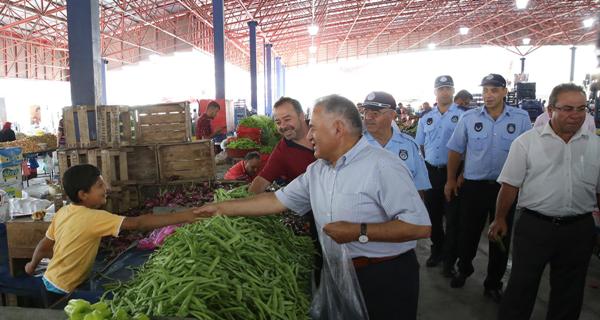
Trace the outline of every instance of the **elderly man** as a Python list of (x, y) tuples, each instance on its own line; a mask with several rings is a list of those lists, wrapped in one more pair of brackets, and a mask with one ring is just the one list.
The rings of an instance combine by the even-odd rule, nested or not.
[[(460, 218), (458, 256), (458, 273), (452, 280), (450, 285), (454, 288), (463, 287), (467, 278), (475, 271), (472, 262), (475, 257), (482, 232), (487, 220), (492, 221), (495, 215), (495, 204), (500, 186), (496, 181), (503, 166), (512, 142), (521, 134), (531, 128), (531, 123), (527, 112), (504, 104), (504, 99), (507, 94), (506, 81), (500, 74), (490, 74), (481, 79), (482, 93), (485, 105), (465, 112), (459, 121), (447, 145), (448, 149), (447, 181), (444, 190), (448, 202), (454, 196), (458, 195), (457, 173), (464, 154), (464, 182), (460, 190)], [(502, 246), (498, 242), (490, 241), (487, 274), (484, 284), (484, 295), (499, 303), (502, 297), (502, 278), (506, 270), (510, 240), (510, 234), (502, 240)], [(507, 223), (511, 226), (515, 206), (511, 206)]]
[(502, 184), (497, 201), (496, 217), (490, 227), (488, 236), (493, 240), (507, 235), (507, 214), (518, 193), (518, 205), (523, 212), (515, 226), (512, 270), (504, 298), (500, 306), (499, 319), (522, 320), (529, 319), (536, 300), (540, 279), (546, 265), (550, 264), (550, 294), (547, 319), (578, 319), (581, 310), (586, 276), (595, 238), (594, 223), (591, 212), (600, 205), (600, 139), (583, 126), (586, 114), (586, 94), (580, 86), (569, 83), (556, 86), (550, 94), (549, 103), (550, 123), (526, 132), (513, 142), (501, 173), (497, 181)]
[(321, 99), (316, 103), (310, 125), (309, 138), (313, 144), (317, 161), (308, 167), (307, 171), (284, 188), (274, 193), (265, 193), (251, 198), (208, 205), (198, 209), (207, 215), (254, 216), (278, 213), (288, 208), (300, 214), (313, 210), (319, 230), (323, 230), (319, 237), (329, 237), (341, 244), (345, 243), (353, 260), (370, 319), (416, 319), (419, 283), (419, 268), (414, 250), (417, 239), (428, 237), (430, 232), (428, 215), (405, 165), (397, 156), (381, 148), (372, 146), (362, 137), (362, 125), (359, 113), (351, 101), (335, 94)]
[(423, 191), (431, 188), (424, 161), (420, 153), (417, 145), (412, 137), (401, 132), (398, 127), (394, 122), (396, 115), (394, 108), (396, 104), (393, 96), (385, 92), (371, 92), (362, 103), (365, 128), (364, 136), (370, 144), (384, 148), (400, 158), (407, 166), (411, 173), (417, 189), (423, 198)]

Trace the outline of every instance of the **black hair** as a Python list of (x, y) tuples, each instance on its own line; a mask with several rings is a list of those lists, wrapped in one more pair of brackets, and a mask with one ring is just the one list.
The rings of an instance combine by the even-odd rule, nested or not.
[(259, 159), (260, 161), (260, 153), (256, 151), (252, 151), (252, 152), (247, 153), (245, 157), (244, 158), (245, 161), (249, 161), (253, 159)]
[(63, 188), (71, 201), (75, 203), (81, 203), (78, 194), (79, 191), (89, 192), (91, 188), (98, 180), (101, 174), (100, 170), (95, 166), (88, 164), (81, 164), (73, 166), (65, 171), (62, 178)]
[(557, 99), (559, 94), (566, 92), (579, 92), (585, 96), (586, 98), (586, 94), (584, 90), (581, 86), (571, 83), (564, 83), (558, 85), (554, 87), (549, 97), (548, 102), (548, 106), (551, 107), (555, 107), (556, 105)]
[(325, 112), (330, 113), (336, 114), (342, 117), (351, 125), (353, 133), (359, 137), (362, 132), (362, 122), (360, 114), (357, 108), (352, 101), (344, 97), (339, 95), (335, 94), (323, 97), (317, 100), (314, 107), (320, 106), (324, 108)]
[(277, 100), (273, 106), (274, 110), (275, 109), (286, 103), (288, 103), (292, 105), (295, 111), (299, 115), (303, 113), (303, 110), (301, 105), (300, 102), (292, 98), (288, 97), (282, 97)]
[(220, 105), (215, 101), (210, 101), (212, 102), (209, 102), (207, 106), (207, 110), (210, 109), (218, 109), (218, 110), (220, 109)]
[(454, 98), (454, 102), (455, 101), (458, 99), (469, 100), (473, 100), (473, 98), (472, 94), (468, 92), (469, 91), (463, 89), (457, 92)]

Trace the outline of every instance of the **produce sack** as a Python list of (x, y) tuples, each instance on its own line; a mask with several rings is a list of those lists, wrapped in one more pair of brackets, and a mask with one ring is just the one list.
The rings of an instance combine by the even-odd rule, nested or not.
[(325, 320), (333, 320), (337, 319), (350, 320), (361, 320), (368, 319), (368, 315), (366, 305), (363, 298), (359, 282), (350, 256), (346, 245), (336, 243), (332, 238), (325, 234), (320, 229), (319, 236), (321, 242), (323, 258), (323, 267), (321, 273), (321, 280), (319, 288), (313, 294), (310, 313), (312, 319)]

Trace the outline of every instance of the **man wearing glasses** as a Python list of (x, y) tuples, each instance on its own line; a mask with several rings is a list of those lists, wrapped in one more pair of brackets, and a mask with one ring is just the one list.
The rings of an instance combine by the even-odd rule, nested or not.
[(586, 275), (593, 247), (595, 235), (592, 213), (600, 204), (600, 139), (583, 126), (586, 113), (586, 96), (584, 90), (575, 84), (568, 83), (555, 86), (549, 98), (550, 123), (529, 131), (516, 139), (510, 148), (507, 160), (497, 181), (502, 184), (497, 200), (496, 217), (490, 227), (488, 237), (493, 239), (507, 235), (510, 227), (507, 223), (510, 208), (518, 195), (518, 205), (523, 212), (515, 226), (513, 258), (512, 268), (505, 295), (500, 307), (499, 318), (512, 320), (529, 319), (536, 300), (540, 279), (546, 265), (550, 264), (550, 291), (547, 319), (578, 319), (581, 311)]
[[(447, 180), (444, 191), (446, 199), (450, 201), (452, 197), (458, 195), (457, 175), (461, 160), (464, 155), (464, 182), (460, 190), (460, 218), (458, 256), (458, 274), (451, 280), (451, 287), (456, 288), (463, 287), (467, 278), (474, 272), (472, 261), (476, 255), (479, 242), (486, 220), (494, 220), (496, 199), (501, 185), (496, 182), (507, 156), (512, 142), (521, 134), (531, 128), (531, 123), (527, 112), (504, 104), (507, 92), (505, 79), (499, 74), (490, 74), (481, 79), (482, 93), (485, 105), (465, 112), (459, 121), (447, 145), (448, 150)], [(484, 295), (499, 303), (502, 296), (502, 278), (505, 272), (508, 259), (508, 249), (510, 241), (510, 231), (505, 238), (489, 242), (489, 254), (487, 274), (484, 284)], [(507, 222), (508, 230), (511, 229), (514, 205), (508, 207)]]
[(371, 92), (366, 98), (362, 105), (363, 122), (366, 129), (364, 133), (365, 139), (372, 145), (382, 147), (396, 155), (406, 164), (412, 175), (414, 183), (422, 198), (423, 198), (423, 191), (431, 188), (424, 161), (419, 152), (418, 146), (412, 137), (401, 132), (397, 126), (393, 123), (396, 116), (395, 110), (396, 102), (392, 95), (385, 92)]
[[(447, 143), (459, 120), (466, 110), (465, 108), (453, 103), (454, 85), (452, 77), (448, 75), (441, 75), (436, 78), (434, 84), (434, 92), (437, 104), (431, 111), (423, 115), (419, 121), (417, 129), (416, 142), (420, 145), (424, 156), (429, 178), (432, 188), (426, 191), (424, 200), (432, 223), (431, 248), (431, 254), (426, 263), (426, 267), (434, 267), (444, 260), (443, 275), (449, 278), (453, 277), (455, 273), (454, 267), (457, 257), (458, 226), (459, 222), (458, 209), (458, 197), (454, 196), (447, 202), (444, 196), (444, 187), (446, 182), (448, 155)], [(444, 232), (444, 215), (446, 219), (446, 232)]]

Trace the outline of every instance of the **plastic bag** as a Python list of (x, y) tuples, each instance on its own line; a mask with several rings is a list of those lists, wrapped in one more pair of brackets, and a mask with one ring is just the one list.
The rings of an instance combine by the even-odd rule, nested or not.
[(330, 236), (323, 234), (321, 230), (319, 237), (321, 241), (323, 260), (323, 267), (321, 273), (321, 280), (319, 288), (313, 292), (313, 298), (310, 313), (312, 319), (325, 320), (343, 319), (344, 320), (363, 320), (368, 319), (368, 315), (366, 305), (363, 298), (359, 282), (350, 256), (346, 245), (336, 243)]
[(147, 238), (141, 239), (138, 243), (138, 248), (146, 250), (154, 249), (159, 246), (162, 245), (166, 238), (173, 233), (174, 233), (177, 228), (182, 225), (172, 225), (157, 229), (153, 230)]

